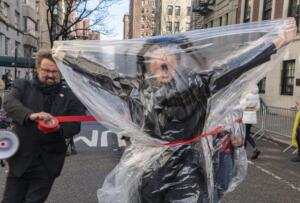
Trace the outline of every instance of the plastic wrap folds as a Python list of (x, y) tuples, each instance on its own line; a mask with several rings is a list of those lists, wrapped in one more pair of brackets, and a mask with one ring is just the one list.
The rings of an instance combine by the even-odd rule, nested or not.
[(54, 44), (53, 55), (65, 79), (76, 95), (101, 124), (123, 136), (130, 137), (132, 144), (126, 148), (120, 162), (110, 173), (97, 193), (99, 201), (104, 203), (185, 202), (189, 203), (218, 202), (226, 191), (231, 191), (244, 179), (247, 169), (247, 158), (243, 147), (245, 127), (241, 124), (242, 110), (239, 104), (242, 96), (262, 78), (277, 60), (270, 60), (271, 55), (277, 54), (275, 41), (279, 38), (284, 26), (285, 20), (277, 20), (199, 30), (171, 35), (120, 41), (59, 41)]

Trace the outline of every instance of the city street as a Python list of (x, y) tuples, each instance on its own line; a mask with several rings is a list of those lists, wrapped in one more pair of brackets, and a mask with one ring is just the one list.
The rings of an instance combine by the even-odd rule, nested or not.
[[(122, 154), (125, 143), (121, 141), (111, 132), (98, 125), (89, 123), (91, 124), (84, 124), (82, 131), (75, 139), (78, 154), (67, 157), (64, 169), (61, 176), (56, 181), (52, 191), (48, 199), (47, 203), (90, 203), (97, 202), (96, 190), (101, 187), (105, 177), (109, 172), (118, 162)], [(293, 163), (288, 160), (293, 156), (291, 152), (281, 153), (285, 147), (273, 142), (263, 139), (258, 141), (259, 149), (263, 152), (257, 161), (253, 162), (249, 161), (249, 166), (248, 175), (245, 181), (233, 192), (224, 197), (222, 202), (227, 203), (252, 203), (256, 202), (271, 203), (293, 203), (300, 199), (300, 173), (299, 171), (300, 163)], [(0, 168), (0, 199), (2, 196), (7, 168)]]

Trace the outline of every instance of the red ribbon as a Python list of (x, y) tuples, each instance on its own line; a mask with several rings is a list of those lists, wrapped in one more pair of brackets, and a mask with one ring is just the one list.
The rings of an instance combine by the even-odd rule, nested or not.
[[(45, 133), (49, 133), (57, 131), (59, 127), (59, 123), (70, 122), (84, 122), (97, 121), (95, 117), (91, 116), (56, 116), (58, 117), (54, 117), (50, 120), (39, 120), (38, 123), (38, 129)], [(187, 144), (194, 142), (205, 137), (212, 136), (216, 135), (224, 130), (224, 126), (219, 126), (208, 132), (204, 133), (201, 134), (193, 138), (181, 141), (171, 142), (161, 144), (161, 146), (173, 146)], [(241, 123), (241, 119), (237, 119), (239, 120), (234, 121), (234, 123)]]
[(96, 121), (96, 118), (92, 116), (58, 116), (56, 117), (51, 118), (53, 119), (45, 120), (39, 120), (38, 123), (38, 129), (44, 133), (49, 133), (56, 132), (59, 128), (59, 123), (70, 122), (81, 122)]

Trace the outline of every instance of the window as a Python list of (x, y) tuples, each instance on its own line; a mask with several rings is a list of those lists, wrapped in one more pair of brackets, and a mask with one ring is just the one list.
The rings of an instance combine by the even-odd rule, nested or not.
[(252, 1), (253, 0), (245, 0), (244, 16), (244, 20), (245, 24), (246, 22), (250, 22), (251, 17)]
[(36, 32), (40, 30), (39, 29), (40, 21), (38, 19), (35, 27), (35, 30)]
[(213, 27), (213, 21), (210, 22), (210, 27)]
[(187, 16), (191, 16), (192, 11), (191, 8), (192, 7), (187, 7)]
[(266, 81), (266, 77), (264, 78), (263, 79), (259, 81), (258, 86), (259, 92), (260, 94), (264, 94), (265, 93)]
[(10, 39), (6, 37), (5, 38), (5, 55), (8, 55), (9, 51), (8, 52), (9, 48), (9, 41)]
[(40, 6), (39, 2), (36, 2), (35, 8), (37, 15), (39, 15), (40, 7)]
[(152, 0), (152, 7), (154, 10), (155, 6), (155, 0)]
[(24, 18), (24, 32), (26, 32), (34, 36), (35, 36), (36, 24), (32, 19), (28, 17), (24, 17), (23, 20)]
[(175, 6), (175, 14), (176, 16), (180, 16), (180, 6)]
[(229, 23), (229, 14), (227, 13), (225, 17), (225, 25), (228, 25)]
[(4, 3), (4, 9), (3, 13), (5, 17), (8, 17), (9, 13), (9, 5), (6, 3)]
[(294, 82), (295, 64), (295, 60), (289, 60), (287, 61), (283, 61), (283, 67), (281, 75), (281, 95), (293, 95)]
[(173, 6), (172, 5), (168, 5), (168, 15), (172, 15), (173, 13)]
[(20, 42), (16, 41), (15, 42), (15, 48), (19, 48)]
[(179, 32), (180, 28), (180, 23), (179, 22), (175, 22), (174, 25), (174, 32)]
[(143, 0), (141, 2), (141, 3), (142, 8), (145, 4), (145, 1)]
[(15, 12), (15, 27), (18, 29), (20, 29), (20, 13), (16, 11)]
[(191, 24), (192, 23), (188, 22), (186, 24), (186, 31), (192, 30), (191, 29)]
[(219, 17), (219, 26), (222, 26), (222, 19), (223, 21), (222, 17)]
[(272, 7), (272, 0), (264, 0), (263, 13), (263, 20), (269, 20), (271, 19)]
[(167, 23), (166, 29), (168, 33), (172, 32), (172, 23), (173, 22), (169, 21)]
[(297, 24), (298, 30), (298, 32), (300, 27), (299, 24), (300, 20), (299, 18), (300, 16), (298, 15), (297, 14), (297, 0), (290, 0), (289, 2), (288, 13), (288, 17), (295, 17)]

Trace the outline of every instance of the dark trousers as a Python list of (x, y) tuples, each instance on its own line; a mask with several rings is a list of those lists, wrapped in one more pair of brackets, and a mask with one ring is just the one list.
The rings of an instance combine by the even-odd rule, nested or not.
[(256, 144), (254, 140), (250, 135), (252, 124), (245, 124), (246, 128), (246, 132), (245, 143), (245, 149), (247, 146), (248, 141), (249, 143), (252, 147), (252, 148), (256, 149)]
[(298, 147), (298, 155), (300, 158), (300, 149), (299, 151), (300, 145), (300, 136), (299, 132), (297, 132), (296, 139)]
[(48, 172), (42, 162), (41, 158), (37, 158), (39, 159), (34, 160), (27, 171), (20, 177), (15, 177), (9, 174), (6, 181), (6, 185), (3, 198), (2, 203), (41, 203), (45, 202), (49, 194), (55, 178), (49, 176)]

